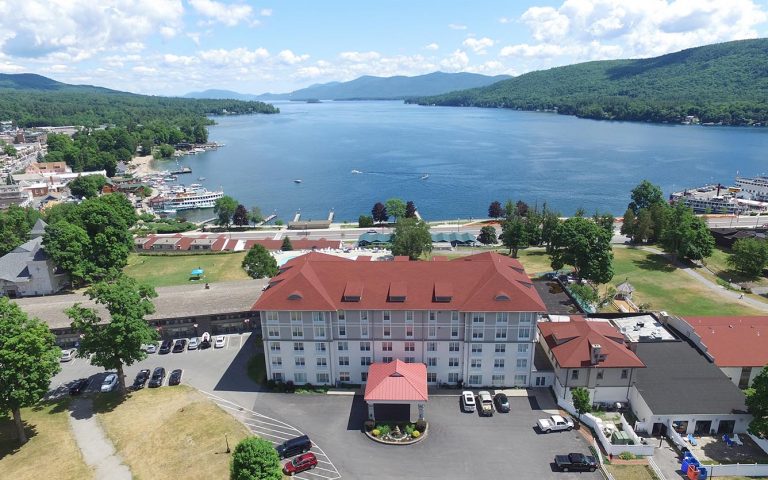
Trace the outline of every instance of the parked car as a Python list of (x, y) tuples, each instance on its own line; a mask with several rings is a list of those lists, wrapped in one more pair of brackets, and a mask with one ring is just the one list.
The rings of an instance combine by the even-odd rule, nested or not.
[(197, 350), (199, 346), (199, 342), (197, 337), (191, 337), (188, 342), (187, 350)]
[(318, 462), (316, 456), (312, 453), (306, 453), (296, 457), (291, 461), (285, 464), (283, 469), (283, 473), (290, 476), (312, 469), (317, 466)]
[(464, 412), (474, 412), (476, 405), (474, 395), (472, 391), (463, 391), (461, 397), (461, 405)]
[(62, 350), (60, 360), (60, 362), (67, 362), (71, 361), (75, 357), (76, 351), (76, 349), (65, 349), (67, 350)]
[(507, 396), (503, 393), (497, 393), (494, 398), (495, 403), (497, 411), (501, 413), (506, 413), (510, 412), (510, 405)]
[(164, 340), (161, 344), (160, 348), (159, 349), (159, 354), (169, 354), (173, 346), (173, 341), (171, 340)]
[(157, 345), (156, 343), (153, 343), (143, 346), (143, 350), (148, 354), (153, 354), (157, 352)]
[(219, 335), (215, 337), (214, 348), (222, 348), (224, 347), (226, 343), (226, 339), (224, 335)]
[(164, 367), (158, 367), (154, 369), (154, 370), (148, 386), (151, 388), (161, 387), (164, 381), (166, 374)]
[(143, 388), (146, 384), (149, 379), (151, 373), (149, 369), (142, 369), (135, 378), (132, 388), (136, 390)]
[(479, 412), (481, 416), (493, 416), (494, 410), (492, 397), (488, 391), (479, 391), (478, 396), (480, 406), (480, 410)]
[(538, 420), (537, 425), (540, 431), (544, 433), (549, 433), (555, 431), (571, 431), (574, 427), (574, 422), (569, 418), (565, 418), (559, 415), (554, 415), (549, 418)]
[(177, 339), (174, 344), (172, 351), (174, 353), (180, 353), (184, 351), (186, 347), (187, 341), (186, 339)]
[(303, 435), (286, 441), (283, 443), (275, 447), (280, 458), (288, 458), (300, 454), (308, 452), (311, 448), (312, 444), (311, 441), (307, 435)]
[(118, 378), (116, 374), (112, 373), (105, 377), (101, 385), (100, 392), (111, 392), (117, 386), (118, 382)]
[(69, 394), (73, 396), (80, 395), (86, 389), (89, 384), (89, 379), (78, 379), (74, 384), (70, 386), (69, 390)]
[(209, 333), (208, 332), (204, 332), (201, 337), (199, 348), (200, 349), (206, 349), (211, 347), (211, 337)]
[(174, 369), (171, 373), (169, 377), (168, 384), (170, 386), (172, 386), (180, 384), (182, 378), (183, 370), (179, 369)]
[(574, 471), (587, 471), (594, 472), (597, 468), (597, 464), (594, 457), (585, 455), (580, 453), (570, 453), (566, 455), (555, 455), (555, 463), (558, 469), (563, 472)]

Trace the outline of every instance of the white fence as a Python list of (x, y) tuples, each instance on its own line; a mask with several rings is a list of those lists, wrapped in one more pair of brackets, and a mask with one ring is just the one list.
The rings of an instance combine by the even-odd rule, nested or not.
[(738, 476), (761, 477), (768, 476), (768, 464), (718, 464), (716, 465), (704, 465), (708, 470), (710, 477), (723, 476)]
[[(603, 431), (603, 422), (598, 418), (588, 413), (581, 416), (581, 423), (586, 424), (594, 430), (599, 441), (606, 453), (616, 456), (624, 452), (628, 452), (636, 456), (652, 456), (654, 452), (654, 447), (650, 445), (646, 445), (642, 444), (640, 439), (626, 421), (622, 414), (621, 419), (623, 431), (627, 433), (635, 445), (616, 445), (612, 444), (610, 438), (607, 437)], [(578, 416), (575, 408), (571, 403), (559, 398), (558, 403), (559, 406), (573, 415)]]

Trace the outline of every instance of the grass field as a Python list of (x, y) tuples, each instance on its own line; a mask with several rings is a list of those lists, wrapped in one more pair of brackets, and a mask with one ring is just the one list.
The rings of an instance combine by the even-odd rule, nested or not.
[(19, 448), (16, 439), (16, 431), (11, 417), (0, 417), (0, 478), (19, 480), (46, 479), (80, 480), (93, 478), (93, 473), (84, 462), (69, 427), (68, 413), (64, 404), (48, 404), (36, 409), (28, 408), (22, 409), (22, 419), (26, 422), (29, 442)]
[[(710, 270), (718, 277), (727, 281), (732, 281), (736, 283), (741, 283), (745, 282), (754, 285), (764, 286), (768, 285), (768, 278), (764, 277), (760, 277), (756, 279), (746, 278), (739, 273), (731, 269), (727, 262), (729, 255), (728, 251), (717, 246), (710, 257), (706, 259), (705, 265)], [(700, 268), (699, 271), (705, 270)]]
[(110, 411), (99, 413), (98, 417), (122, 458), (136, 479), (199, 479), (228, 478), (230, 455), (226, 453), (225, 433), (232, 449), (241, 440), (250, 435), (245, 426), (194, 390), (184, 386), (140, 390), (132, 394), (128, 399)]
[[(524, 249), (518, 251), (518, 259), (524, 266), (528, 275), (534, 277), (547, 272), (551, 272), (550, 257), (548, 256), (543, 248), (538, 248), (534, 249)], [(506, 253), (507, 249), (502, 252)]]
[(125, 273), (139, 281), (144, 282), (156, 287), (186, 284), (190, 283), (190, 272), (197, 268), (202, 268), (205, 272), (204, 277), (197, 282), (214, 282), (247, 279), (249, 278), (241, 266), (246, 251), (236, 253), (191, 255), (179, 255), (157, 256), (130, 254), (128, 264), (124, 269)]
[(636, 304), (648, 303), (653, 310), (663, 310), (680, 315), (757, 315), (761, 313), (735, 300), (726, 299), (695, 281), (671, 264), (662, 256), (638, 249), (630, 248), (614, 248), (614, 277), (610, 284), (615, 286), (627, 279), (636, 288), (633, 298)]
[(616, 480), (657, 480), (657, 476), (653, 474), (650, 468), (646, 465), (605, 465), (606, 470), (612, 474)]

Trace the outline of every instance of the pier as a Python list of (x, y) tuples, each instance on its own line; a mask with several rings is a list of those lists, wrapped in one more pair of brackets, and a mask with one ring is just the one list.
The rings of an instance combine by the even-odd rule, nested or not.
[(335, 215), (335, 213), (333, 209), (331, 209), (330, 213), (329, 211), (328, 222), (331, 223), (332, 223)]
[(267, 217), (261, 222), (260, 221), (259, 226), (267, 224), (269, 222), (277, 217), (277, 215), (276, 214), (272, 214)]
[(293, 222), (299, 222), (301, 215), (300, 211), (297, 211), (297, 212), (294, 217), (292, 221)]

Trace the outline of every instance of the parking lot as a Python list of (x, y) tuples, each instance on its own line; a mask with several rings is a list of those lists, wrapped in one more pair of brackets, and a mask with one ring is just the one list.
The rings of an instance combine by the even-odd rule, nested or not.
[[(254, 343), (245, 335), (230, 335), (224, 348), (162, 355), (152, 354), (147, 359), (125, 369), (129, 385), (140, 369), (161, 366), (168, 372), (179, 367), (184, 370), (183, 382), (200, 390), (216, 403), (242, 421), (255, 433), (276, 443), (303, 433), (309, 435), (314, 444), (313, 451), (320, 461), (317, 469), (300, 474), (297, 478), (322, 480), (371, 478), (400, 480), (404, 477), (426, 479), (509, 478), (563, 479), (572, 478), (602, 478), (600, 473), (561, 473), (554, 470), (553, 459), (555, 454), (574, 452), (588, 453), (588, 444), (578, 431), (540, 434), (534, 428), (537, 419), (550, 415), (526, 397), (510, 397), (511, 413), (496, 413), (491, 417), (481, 417), (476, 413), (461, 413), (458, 394), (447, 396), (431, 396), (425, 411), (429, 426), (427, 438), (413, 446), (391, 446), (374, 443), (360, 431), (368, 408), (360, 395), (307, 395), (264, 392), (245, 375), (247, 359), (256, 351)], [(52, 387), (65, 387), (76, 378), (91, 377), (90, 391), (97, 391), (105, 373), (83, 358), (62, 364), (62, 372), (53, 379)]]

